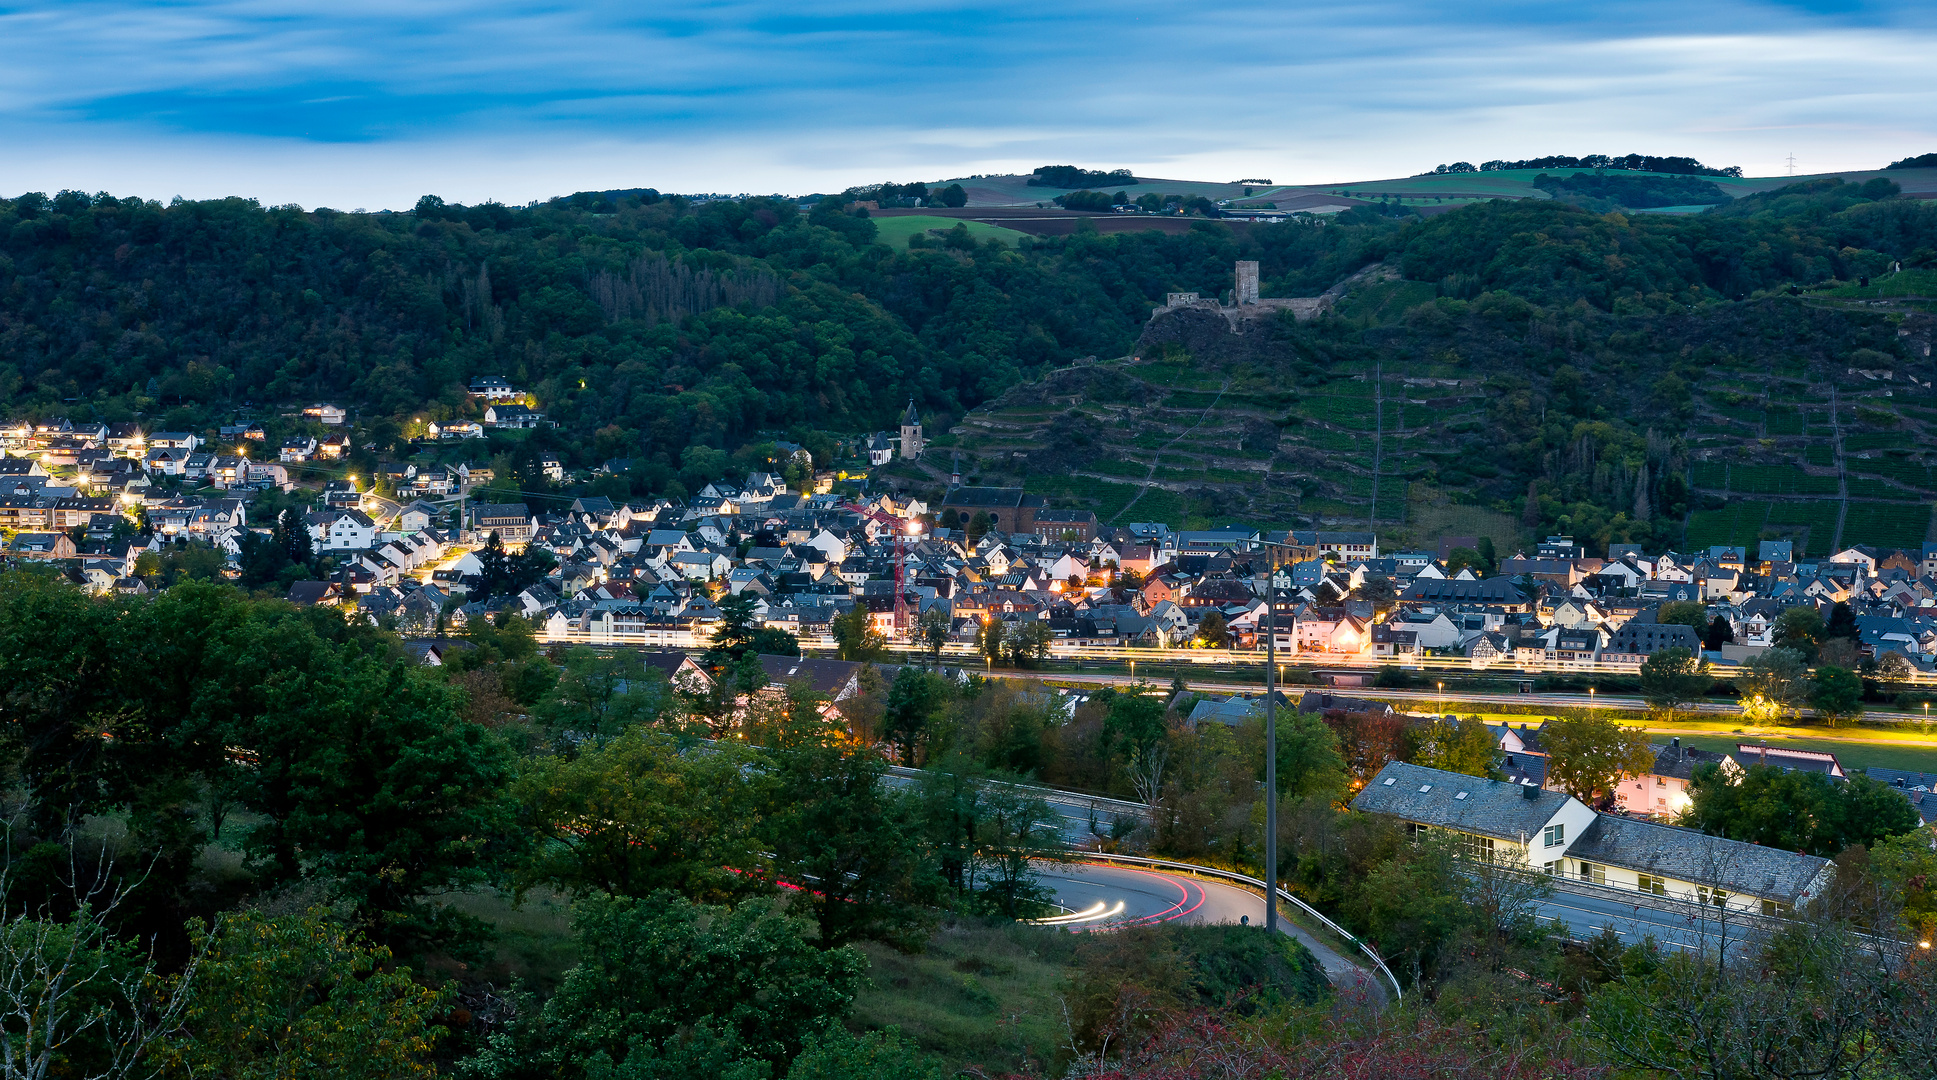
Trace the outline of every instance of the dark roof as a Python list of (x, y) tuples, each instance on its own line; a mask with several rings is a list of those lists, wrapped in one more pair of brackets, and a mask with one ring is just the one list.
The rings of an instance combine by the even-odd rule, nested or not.
[(1692, 830), (1602, 813), (1567, 850), (1568, 857), (1692, 882), (1718, 885), (1731, 892), (1795, 903), (1830, 864), (1827, 859), (1711, 836)]
[(1339, 711), (1388, 715), (1392, 712), (1391, 705), (1359, 698), (1340, 696), (1319, 692), (1307, 692), (1299, 698), (1297, 712), (1316, 714), (1332, 711)]
[(1937, 820), (1937, 786), (1937, 773), (1913, 772), (1882, 767), (1869, 767), (1863, 771), (1872, 779), (1888, 785), (1904, 794), (1917, 810), (1924, 824), (1929, 825)]
[(1673, 745), (1651, 744), (1651, 748), (1656, 751), (1656, 761), (1652, 771), (1656, 775), (1690, 779), (1695, 769), (1703, 765), (1718, 764), (1730, 758), (1726, 753), (1703, 750), (1683, 745)]
[(1523, 842), (1536, 834), (1571, 800), (1564, 793), (1391, 761), (1352, 799), (1352, 809), (1394, 815), (1414, 822), (1470, 833)]
[(815, 692), (831, 698), (845, 688), (848, 682), (863, 665), (854, 662), (761, 654), (759, 658), (766, 678), (771, 683), (785, 684), (805, 680)]
[(313, 606), (322, 601), (334, 587), (333, 583), (322, 581), (297, 581), (292, 584), (286, 597), (289, 602), (302, 606)]
[(1669, 648), (1685, 648), (1693, 655), (1699, 655), (1703, 644), (1691, 626), (1677, 623), (1642, 622), (1638, 619), (1631, 620), (1614, 633), (1608, 646), (1608, 652), (1649, 655), (1657, 651)]
[(1023, 488), (963, 487), (949, 491), (941, 504), (946, 507), (999, 508), (1017, 507), (1022, 505), (1024, 494)]
[(1525, 602), (1517, 589), (1508, 579), (1497, 577), (1485, 579), (1471, 580), (1416, 578), (1399, 597), (1402, 602), (1449, 601), (1518, 604)]

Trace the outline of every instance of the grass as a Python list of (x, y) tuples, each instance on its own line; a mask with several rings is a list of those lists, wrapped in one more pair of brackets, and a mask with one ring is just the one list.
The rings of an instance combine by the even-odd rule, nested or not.
[(1852, 503), (1845, 521), (1844, 543), (1863, 542), (1886, 548), (1899, 547), (1917, 550), (1924, 541), (1930, 527), (1931, 507), (1926, 504)]
[(1937, 297), (1937, 271), (1913, 269), (1875, 279), (1866, 288), (1853, 282), (1822, 290), (1813, 291), (1810, 295), (1840, 299), (1872, 299), (1898, 297)]
[(570, 900), (548, 889), (532, 889), (521, 904), (514, 905), (509, 895), (497, 889), (478, 887), (433, 898), (437, 903), (483, 921), (494, 933), (493, 956), (488, 966), (481, 974), (502, 984), (517, 979), (547, 992), (558, 984), (566, 971), (576, 963), (577, 957), (570, 926)]
[(877, 242), (896, 248), (906, 248), (910, 237), (936, 229), (948, 230), (958, 225), (965, 226), (970, 236), (978, 242), (999, 239), (1013, 246), (1027, 233), (982, 222), (951, 218), (912, 215), (872, 218), (877, 227)]
[(1039, 1071), (1066, 1059), (1068, 1038), (1060, 1002), (1079, 937), (1065, 932), (1013, 924), (958, 922), (942, 926), (923, 953), (909, 956), (872, 943), (861, 946), (873, 962), (869, 984), (857, 998), (853, 1023), (865, 1029), (895, 1027), (926, 1051), (942, 1056), (955, 1069), (973, 1067), (991, 1075)]

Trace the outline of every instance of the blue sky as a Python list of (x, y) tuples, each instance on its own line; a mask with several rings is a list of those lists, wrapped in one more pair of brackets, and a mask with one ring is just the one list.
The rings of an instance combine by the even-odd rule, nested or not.
[(245, 194), (270, 203), (401, 208), (428, 190), (454, 200), (519, 202), (580, 189), (648, 185), (675, 191), (817, 191), (885, 179), (933, 179), (1067, 162), (1173, 177), (1319, 182), (1411, 174), (1443, 161), (1593, 152), (1686, 154), (1768, 175), (1792, 152), (1803, 171), (1868, 167), (1937, 148), (1937, 13), (1929, 3), (1810, 2), (1430, 3), (1414, 0), (1348, 5), (1238, 0), (1211, 8), (1167, 2), (866, 0), (806, 5), (753, 0), (480, 2), (0, 0), (0, 193), (74, 187), (159, 198)]

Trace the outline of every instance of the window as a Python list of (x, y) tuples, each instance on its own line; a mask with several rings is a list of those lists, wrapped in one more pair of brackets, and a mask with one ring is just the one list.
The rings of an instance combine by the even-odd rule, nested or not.
[(1699, 902), (1719, 907), (1726, 907), (1730, 895), (1726, 891), (1705, 886), (1698, 886), (1696, 891)]
[(1495, 842), (1493, 838), (1460, 833), (1460, 843), (1463, 855), (1470, 859), (1491, 860), (1495, 852)]
[(1654, 777), (1657, 787), (1666, 787), (1667, 785), (1666, 778), (1659, 776)]
[(1664, 879), (1644, 874), (1637, 877), (1637, 890), (1659, 896), (1667, 896), (1666, 883)]
[(1557, 876), (1559, 872), (1560, 861), (1550, 861), (1545, 864), (1543, 870), (1550, 876)]
[(1761, 899), (1760, 904), (1761, 914), (1768, 917), (1786, 917), (1793, 913), (1790, 904), (1768, 899)]
[(1544, 831), (1544, 846), (1549, 848), (1564, 845), (1564, 824), (1557, 824), (1548, 825)]
[(1583, 861), (1579, 865), (1579, 879), (1597, 885), (1606, 885), (1606, 875), (1604, 866)]

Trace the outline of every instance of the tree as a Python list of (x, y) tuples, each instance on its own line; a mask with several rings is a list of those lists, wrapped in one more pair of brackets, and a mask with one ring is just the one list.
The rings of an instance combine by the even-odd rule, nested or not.
[(1809, 700), (1817, 715), (1833, 728), (1853, 721), (1864, 713), (1862, 680), (1853, 672), (1844, 668), (1825, 665), (1816, 670), (1812, 682)]
[(1661, 721), (1672, 723), (1681, 707), (1699, 698), (1711, 681), (1707, 663), (1684, 648), (1674, 647), (1656, 651), (1640, 666), (1639, 675), (1643, 696), (1651, 712)]
[(837, 657), (847, 662), (874, 663), (885, 652), (886, 639), (873, 628), (871, 615), (865, 606), (857, 603), (831, 621), (831, 632), (837, 643)]
[(1680, 624), (1690, 626), (1698, 638), (1707, 632), (1710, 622), (1705, 604), (1695, 601), (1678, 601), (1662, 605), (1657, 614), (1657, 622), (1664, 625)]
[(1449, 552), (1447, 560), (1447, 571), (1449, 575), (1456, 575), (1462, 570), (1471, 569), (1478, 577), (1485, 573), (1484, 560), (1476, 549), (1465, 547), (1456, 547)]
[(196, 975), (181, 1031), (162, 1042), (155, 1057), (171, 1074), (220, 1076), (232, 1080), (279, 1080), (294, 1076), (327, 1076), (371, 1080), (436, 1075), (430, 1056), (447, 995), (417, 984), (409, 969), (393, 967), (389, 950), (366, 943), (319, 908), (305, 914), (271, 917), (249, 910), (224, 917), (216, 930), (198, 934), (205, 956)]
[(1001, 658), (1004, 652), (1004, 641), (1006, 624), (1002, 620), (986, 615), (977, 631), (975, 644), (979, 652), (991, 662)]
[(1453, 721), (1437, 717), (1423, 729), (1409, 729), (1409, 739), (1415, 743), (1410, 756), (1411, 763), (1427, 767), (1482, 777), (1494, 775), (1498, 745), (1490, 729), (1477, 717)]
[(1493, 538), (1489, 535), (1483, 535), (1478, 538), (1478, 546), (1476, 550), (1480, 557), (1482, 566), (1487, 574), (1494, 573), (1497, 568), (1497, 552)]
[(948, 614), (939, 608), (931, 607), (922, 613), (917, 624), (917, 636), (929, 656), (931, 664), (938, 662), (940, 653), (947, 643), (952, 631), (952, 620)]
[(970, 518), (965, 530), (965, 538), (968, 544), (973, 545), (991, 528), (993, 522), (990, 516), (986, 511), (978, 510)]
[(1732, 625), (1726, 617), (1718, 614), (1711, 622), (1705, 634), (1704, 647), (1710, 651), (1719, 651), (1722, 645), (1734, 642), (1734, 635)]
[(1767, 722), (1794, 716), (1804, 696), (1807, 675), (1804, 654), (1794, 648), (1773, 648), (1745, 662), (1736, 681), (1742, 693), (1740, 704), (1745, 718), (1752, 721)]
[(753, 622), (758, 599), (755, 594), (744, 590), (738, 593), (728, 593), (720, 597), (716, 604), (719, 614), (718, 624), (702, 661), (710, 668), (716, 669), (739, 662), (747, 653), (753, 644), (756, 631)]
[(728, 1080), (765, 1076), (797, 1055), (814, 1035), (839, 1024), (864, 982), (869, 960), (853, 948), (817, 949), (807, 938), (808, 923), (781, 913), (769, 899), (752, 899), (730, 909), (696, 904), (670, 892), (640, 898), (591, 896), (573, 904), (578, 961), (543, 1008), (522, 1015), (471, 1063), (479, 1075), (506, 1080), (531, 1076), (584, 1080), (596, 1076), (719, 1076)]
[(1048, 656), (1054, 636), (1047, 622), (1040, 619), (1023, 619), (1007, 637), (1005, 647), (1013, 663), (1020, 667), (1032, 667)]
[(772, 828), (774, 864), (782, 880), (804, 889), (795, 899), (816, 920), (820, 948), (829, 950), (857, 939), (882, 940), (906, 952), (917, 951), (934, 927), (930, 906), (939, 894), (941, 883), (925, 857), (915, 795), (883, 784), (888, 762), (870, 749), (825, 743), (803, 746), (779, 755)]
[(1784, 610), (1778, 617), (1774, 626), (1773, 640), (1777, 646), (1794, 650), (1801, 654), (1805, 661), (1813, 655), (1815, 649), (1825, 637), (1825, 626), (1821, 615), (1814, 607), (1799, 605)]
[(1549, 754), (1547, 774), (1549, 781), (1575, 797), (1590, 803), (1611, 801), (1615, 789), (1623, 778), (1647, 773), (1654, 765), (1655, 755), (1642, 728), (1624, 727), (1599, 715), (1578, 715), (1551, 719), (1541, 728), (1540, 737)]
[(950, 208), (959, 208), (965, 206), (967, 201), (967, 194), (959, 183), (953, 183), (941, 190), (938, 197), (942, 206)]
[(1206, 647), (1221, 648), (1229, 645), (1229, 635), (1225, 618), (1220, 612), (1210, 611), (1205, 614), (1200, 622), (1196, 636)]
[[(10, 865), (0, 864), (0, 897), (7, 899), (7, 912), (0, 916), (0, 1080), (44, 1080), (48, 1077), (79, 1077), (88, 1080), (137, 1080), (153, 1075), (152, 1063), (145, 1060), (152, 1046), (178, 1029), (192, 993), (204, 950), (196, 949), (179, 975), (171, 979), (159, 973), (155, 959), (114, 938), (106, 923), (129, 896), (126, 888), (67, 897), (74, 907), (67, 919), (34, 918), (19, 910)], [(10, 828), (3, 840), (10, 847), (18, 841)]]
[(1382, 613), (1392, 608), (1397, 601), (1398, 592), (1393, 582), (1382, 574), (1369, 574), (1351, 594), (1354, 599), (1371, 603), (1376, 611)]
[(1785, 850), (1832, 857), (1853, 844), (1870, 845), (1883, 838), (1913, 832), (1921, 823), (1916, 811), (1900, 793), (1864, 775), (1854, 775), (1839, 783), (1820, 773), (1795, 772), (1752, 763), (1746, 770), (1723, 771), (1717, 764), (1698, 767), (1690, 781), (1690, 807), (1683, 813), (1682, 824), (1711, 834)]
[(1846, 601), (1838, 601), (1832, 608), (1821, 638), (1825, 640), (1833, 638), (1855, 639), (1858, 635), (1858, 629), (1854, 613)]
[(687, 753), (671, 735), (632, 729), (609, 744), (572, 757), (542, 757), (530, 762), (511, 790), (538, 840), (514, 878), (521, 890), (542, 883), (576, 895), (599, 893), (638, 897), (666, 888), (701, 901), (731, 900), (765, 890), (766, 845), (760, 812), (767, 799), (758, 769), (764, 759), (748, 749), (725, 742), (706, 754)]
[(952, 696), (948, 681), (942, 675), (904, 666), (897, 671), (888, 691), (883, 718), (883, 734), (899, 746), (903, 765), (911, 767), (917, 764), (917, 751), (929, 734), (930, 727)]

